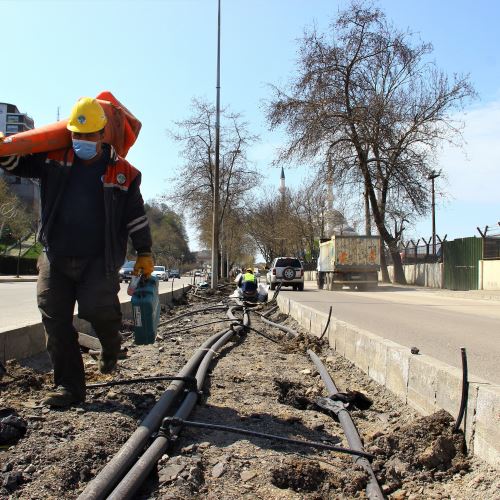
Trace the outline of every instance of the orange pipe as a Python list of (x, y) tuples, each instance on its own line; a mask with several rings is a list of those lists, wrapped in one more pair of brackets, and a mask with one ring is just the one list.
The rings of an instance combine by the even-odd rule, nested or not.
[[(71, 132), (66, 129), (67, 120), (62, 120), (55, 123), (43, 126), (6, 137), (0, 144), (0, 157), (14, 155), (23, 155), (63, 149), (71, 146)], [(97, 97), (99, 103), (103, 106), (108, 122), (105, 128), (104, 142), (112, 144), (120, 156), (125, 157), (137, 138), (141, 128), (141, 122), (108, 91), (103, 91)]]

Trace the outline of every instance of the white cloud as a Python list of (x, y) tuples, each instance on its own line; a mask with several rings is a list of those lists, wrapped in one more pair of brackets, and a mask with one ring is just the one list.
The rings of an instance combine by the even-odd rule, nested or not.
[(462, 149), (446, 145), (438, 158), (439, 166), (448, 176), (448, 185), (446, 189), (453, 199), (460, 201), (496, 203), (500, 201), (499, 187), (500, 183), (500, 101), (492, 101), (470, 111), (457, 118), (465, 122), (465, 128), (463, 133), (466, 143)]

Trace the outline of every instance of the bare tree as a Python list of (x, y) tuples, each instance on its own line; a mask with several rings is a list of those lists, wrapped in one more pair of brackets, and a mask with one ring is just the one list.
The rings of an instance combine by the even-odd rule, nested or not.
[[(207, 214), (211, 214), (214, 195), (215, 141), (215, 107), (203, 100), (193, 99), (191, 116), (185, 120), (176, 123), (176, 130), (170, 132), (175, 141), (183, 145), (182, 155), (184, 162), (178, 175), (171, 180), (172, 184), (165, 197), (183, 210), (188, 210), (201, 232), (206, 228)], [(258, 138), (249, 132), (247, 124), (239, 113), (233, 113), (226, 109), (222, 111), (220, 137), (220, 225), (228, 212), (233, 207), (242, 206), (244, 197), (250, 189), (258, 184), (259, 174), (249, 163), (247, 156), (247, 150)]]
[(467, 77), (456, 77), (451, 81), (426, 59), (433, 47), (417, 41), (409, 32), (402, 32), (389, 24), (381, 10), (355, 2), (331, 24), (332, 34), (323, 35), (316, 31), (306, 32), (301, 43), (297, 77), (293, 78), (288, 90), (274, 89), (275, 95), (268, 108), (268, 118), (271, 128), (285, 125), (289, 135), (288, 146), (280, 153), (279, 162), (297, 158), (303, 160), (331, 155), (335, 162), (337, 178), (347, 177), (359, 183), (370, 206), (371, 215), (379, 233), (389, 249), (395, 266), (395, 282), (406, 283), (399, 253), (397, 235), (392, 234), (386, 223), (387, 205), (392, 196), (397, 206), (408, 206), (414, 213), (423, 214), (429, 207), (425, 180), (433, 165), (433, 153), (441, 141), (457, 137), (458, 129), (451, 117), (451, 111), (475, 94)]

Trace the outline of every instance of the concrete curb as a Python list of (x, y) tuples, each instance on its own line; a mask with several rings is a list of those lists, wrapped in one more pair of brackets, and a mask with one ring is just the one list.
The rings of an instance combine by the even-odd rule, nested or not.
[[(46, 351), (46, 337), (42, 322), (40, 322), (34, 324), (25, 326), (11, 330), (0, 332), (0, 361), (4, 362), (11, 359), (23, 359)], [(187, 285), (167, 292), (161, 292), (159, 295), (161, 305), (171, 305), (174, 299), (180, 299), (184, 293), (190, 289), (191, 285)], [(92, 333), (91, 324), (74, 314), (74, 324), (77, 331), (88, 334)], [(131, 300), (125, 302), (121, 302), (121, 310), (123, 315), (123, 319), (132, 319), (132, 309)]]
[[(327, 333), (330, 346), (361, 369), (377, 382), (384, 386), (421, 414), (428, 415), (442, 408), (456, 418), (460, 407), (462, 379), (462, 371), (427, 355), (412, 355), (408, 348), (365, 330), (339, 320), (332, 316)], [(494, 466), (500, 465), (500, 386), (469, 374), (469, 389), (467, 410), (462, 424), (469, 451)], [(319, 336), (324, 330), (328, 315), (287, 297), (279, 295), (277, 301), (282, 312), (290, 315), (312, 335)]]
[(24, 278), (20, 277), (21, 278), (11, 277), (0, 277), (0, 283), (8, 283), (29, 282), (37, 282), (38, 278), (36, 277), (28, 277)]

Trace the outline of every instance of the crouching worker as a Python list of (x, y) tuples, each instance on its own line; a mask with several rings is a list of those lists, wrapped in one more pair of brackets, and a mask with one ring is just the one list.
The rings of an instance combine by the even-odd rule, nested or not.
[(122, 317), (118, 295), (120, 288), (118, 271), (125, 259), (128, 235), (138, 255), (134, 271), (149, 276), (153, 270), (151, 234), (140, 190), (141, 173), (124, 159), (118, 156), (112, 146), (103, 142), (104, 130), (107, 120), (103, 109), (96, 99), (86, 97), (80, 99), (73, 108), (67, 126), (72, 136), (72, 147), (47, 153), (0, 158), (0, 166), (15, 176), (39, 179), (41, 192), (41, 220), (39, 240), (44, 245), (44, 252), (40, 259), (37, 292), (38, 305), (47, 336), (47, 349), (53, 365), (55, 390), (49, 394), (44, 403), (50, 406), (64, 407), (83, 402), (86, 396), (85, 373), (76, 330), (73, 325), (74, 306), (78, 301), (78, 315), (91, 323), (102, 345), (99, 368), (102, 373), (110, 373), (115, 370), (121, 342), (120, 330)]
[(238, 286), (242, 289), (243, 298), (255, 298), (257, 295), (257, 288), (258, 290), (257, 280), (253, 273), (253, 271), (251, 268), (247, 268), (245, 274), (241, 275), (238, 281)]

